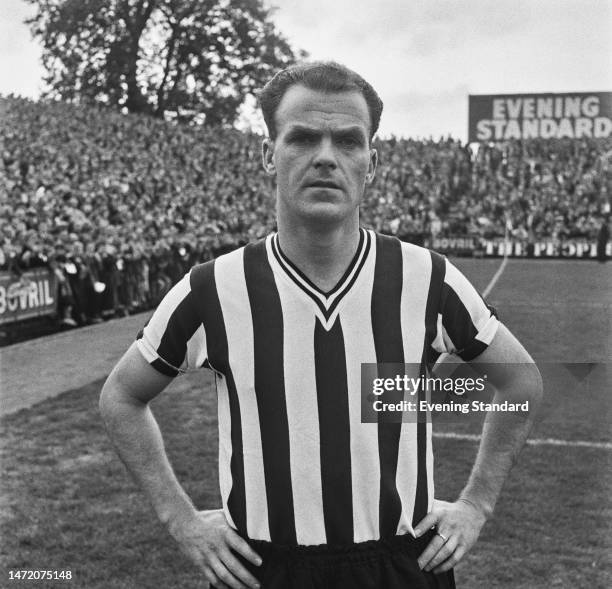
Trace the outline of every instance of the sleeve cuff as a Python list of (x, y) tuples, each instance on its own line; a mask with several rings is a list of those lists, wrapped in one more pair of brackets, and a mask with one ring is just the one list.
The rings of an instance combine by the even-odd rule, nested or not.
[(147, 362), (155, 369), (162, 374), (172, 377), (175, 377), (182, 371), (175, 367), (160, 357), (157, 353), (146, 341), (143, 336), (136, 340), (137, 347)]
[(456, 355), (465, 361), (471, 361), (481, 354), (490, 344), (493, 340), (497, 331), (499, 325), (499, 321), (494, 313), (492, 314), (485, 324), (472, 341), (472, 342), (462, 349), (456, 352)]

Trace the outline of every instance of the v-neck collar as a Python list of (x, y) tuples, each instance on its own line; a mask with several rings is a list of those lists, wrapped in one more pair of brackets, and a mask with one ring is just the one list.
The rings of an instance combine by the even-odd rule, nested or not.
[(283, 252), (280, 247), (278, 233), (273, 235), (271, 241), (271, 249), (281, 269), (293, 283), (303, 291), (314, 301), (325, 318), (327, 322), (342, 299), (348, 293), (355, 282), (367, 258), (371, 245), (371, 237), (369, 232), (360, 227), (360, 237), (357, 250), (345, 272), (338, 282), (330, 291), (324, 292), (311, 281)]

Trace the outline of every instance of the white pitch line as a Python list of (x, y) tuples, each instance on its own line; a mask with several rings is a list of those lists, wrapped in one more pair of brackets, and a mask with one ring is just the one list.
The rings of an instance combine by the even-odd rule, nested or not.
[[(573, 441), (550, 438), (542, 439), (527, 439), (526, 445), (541, 446), (579, 447), (612, 450), (612, 443), (608, 442), (597, 442), (578, 440)], [(464, 441), (472, 441), (476, 442), (480, 441), (481, 436), (472, 434), (462, 434), (450, 432), (436, 432), (432, 435), (437, 438), (454, 439)]]
[(500, 266), (486, 287), (481, 296), (486, 299), (492, 290), (498, 280), (502, 274), (508, 262), (508, 257), (505, 255)]
[(486, 287), (482, 294), (482, 298), (486, 299), (494, 287), (496, 283), (502, 274), (508, 262), (508, 252), (510, 248), (509, 237), (508, 223), (506, 220), (504, 239), (504, 254), (502, 262), (500, 266)]

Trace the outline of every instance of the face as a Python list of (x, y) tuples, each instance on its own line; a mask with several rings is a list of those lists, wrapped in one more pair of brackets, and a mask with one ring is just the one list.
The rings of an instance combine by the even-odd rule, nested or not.
[(337, 223), (349, 220), (358, 221), (358, 207), (366, 185), (373, 180), (377, 159), (376, 151), (369, 146), (370, 119), (366, 101), (361, 93), (356, 91), (332, 94), (312, 90), (297, 84), (288, 89), (279, 106), (275, 118), (277, 133), (276, 140), (265, 139), (263, 145), (264, 167), (269, 174), (277, 176), (277, 211), (279, 223), (316, 221), (322, 223)]

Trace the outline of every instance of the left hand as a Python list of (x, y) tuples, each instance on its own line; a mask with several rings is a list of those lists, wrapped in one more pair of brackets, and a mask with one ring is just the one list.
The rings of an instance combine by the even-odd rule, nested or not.
[(415, 527), (415, 533), (419, 536), (434, 526), (436, 527), (436, 534), (418, 559), (419, 566), (426, 571), (432, 571), (436, 574), (444, 572), (454, 567), (475, 543), (486, 520), (485, 514), (473, 504), (462, 499), (460, 499), (453, 503), (435, 500), (432, 509)]

